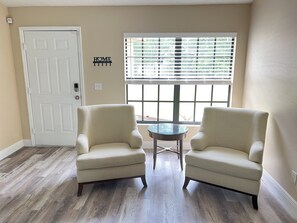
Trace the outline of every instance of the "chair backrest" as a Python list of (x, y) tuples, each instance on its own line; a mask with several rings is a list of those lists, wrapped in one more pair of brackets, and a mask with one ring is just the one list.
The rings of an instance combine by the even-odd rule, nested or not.
[(134, 108), (132, 105), (122, 104), (110, 104), (108, 105), (100, 105), (82, 106), (78, 108), (78, 134), (86, 134), (89, 139), (89, 145), (90, 147), (97, 144), (109, 143), (124, 142), (128, 143), (132, 131), (137, 128), (135, 117)]
[(240, 150), (248, 153), (250, 149), (252, 143), (256, 141), (261, 141), (265, 144), (265, 138), (267, 121), (268, 113), (266, 112), (259, 111), (241, 108), (223, 108), (207, 107), (204, 111), (203, 118), (201, 126), (201, 131), (204, 131), (207, 136), (208, 145), (213, 146), (220, 146), (227, 147)]

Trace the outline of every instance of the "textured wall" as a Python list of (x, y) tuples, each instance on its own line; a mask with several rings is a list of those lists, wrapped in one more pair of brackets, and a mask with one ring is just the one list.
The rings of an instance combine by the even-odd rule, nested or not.
[[(134, 7), (35, 7), (9, 8), (10, 13), (14, 19), (14, 23), (11, 27), (11, 31), (16, 71), (19, 93), (24, 138), (29, 140), (30, 136), (27, 107), (24, 85), (24, 79), (18, 28), (24, 26), (80, 26), (82, 30), (82, 40), (86, 104), (109, 103), (125, 103), (124, 66), (123, 35), (126, 32), (238, 32), (238, 37), (237, 46), (233, 95), (232, 101), (234, 106), (241, 106), (242, 93), (244, 76), (246, 55), (246, 51), (250, 13), (250, 5), (213, 5), (211, 6), (156, 6)], [(94, 67), (92, 61), (94, 56), (111, 56), (113, 62), (111, 67)], [(103, 91), (94, 91), (94, 82), (99, 82), (103, 84)]]
[(17, 92), (17, 88), (14, 67), (12, 52), (10, 33), (9, 26), (6, 22), (6, 18), (8, 15), (8, 9), (0, 4), (0, 102), (1, 106), (0, 111), (0, 150), (12, 145), (21, 140), (22, 140), (22, 131), (21, 126), (19, 104)]
[(297, 187), (292, 184), (291, 177), (291, 169), (297, 171), (297, 89), (297, 30), (296, 26), (297, 16), (297, 1), (293, 0), (255, 0), (252, 6), (250, 33), (246, 69), (246, 74), (244, 96), (244, 106), (251, 107), (268, 111), (270, 115), (268, 124), (266, 148), (264, 158), (264, 164), (265, 168), (292, 197), (297, 201)]

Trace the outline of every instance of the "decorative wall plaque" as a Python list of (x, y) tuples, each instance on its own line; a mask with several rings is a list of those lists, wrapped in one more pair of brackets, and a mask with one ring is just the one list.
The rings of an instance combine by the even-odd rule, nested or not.
[(101, 65), (102, 67), (105, 63), (106, 67), (108, 63), (111, 67), (112, 59), (111, 61), (111, 57), (94, 57), (93, 63), (95, 67), (96, 65), (99, 66)]

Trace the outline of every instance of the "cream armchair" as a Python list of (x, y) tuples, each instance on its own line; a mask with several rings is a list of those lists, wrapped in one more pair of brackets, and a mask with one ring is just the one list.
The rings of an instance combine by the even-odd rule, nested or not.
[(192, 149), (185, 156), (186, 167), (185, 168), (185, 181), (183, 187), (185, 190), (190, 180), (194, 180), (219, 186), (241, 192), (252, 196), (252, 202), (254, 209), (258, 209), (258, 205), (257, 198), (259, 190), (262, 173), (262, 162), (268, 113), (259, 111), (236, 108), (219, 108), (209, 107), (205, 108), (202, 122), (200, 130), (191, 140), (191, 145)]
[(147, 186), (145, 178), (145, 154), (142, 148), (142, 137), (138, 131), (134, 111), (134, 107), (130, 105), (94, 105), (92, 106), (83, 106), (78, 108), (78, 135), (76, 144), (77, 156), (76, 164), (77, 170), (78, 191), (77, 196), (81, 195), (84, 184), (108, 180), (127, 178), (141, 177), (144, 187)]

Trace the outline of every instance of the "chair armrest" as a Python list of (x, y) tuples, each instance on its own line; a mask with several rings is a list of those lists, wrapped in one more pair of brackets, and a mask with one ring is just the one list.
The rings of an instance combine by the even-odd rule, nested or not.
[(249, 154), (249, 160), (255, 162), (260, 163), (261, 165), (263, 158), (264, 145), (262, 141), (255, 141), (251, 146)]
[(204, 150), (206, 148), (207, 144), (207, 138), (204, 132), (198, 132), (197, 134), (192, 137), (191, 142), (191, 146), (192, 150)]
[(129, 143), (132, 149), (133, 148), (140, 148), (142, 147), (143, 139), (141, 135), (137, 129), (134, 129), (131, 133)]
[(76, 143), (76, 147), (77, 153), (78, 155), (82, 154), (90, 152), (89, 151), (89, 142), (88, 137), (84, 134), (80, 134), (77, 138)]

